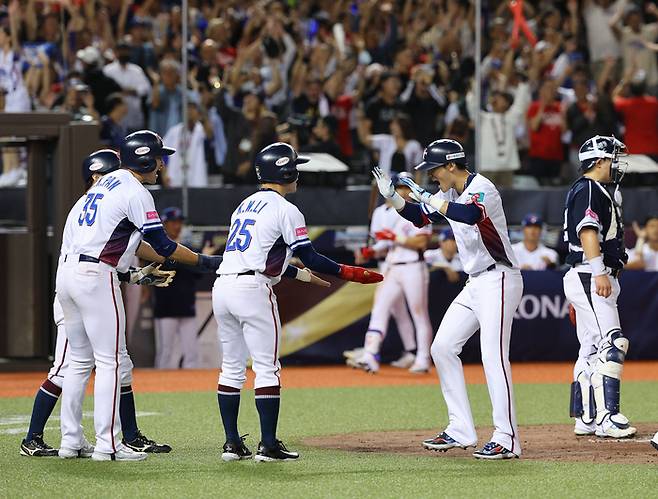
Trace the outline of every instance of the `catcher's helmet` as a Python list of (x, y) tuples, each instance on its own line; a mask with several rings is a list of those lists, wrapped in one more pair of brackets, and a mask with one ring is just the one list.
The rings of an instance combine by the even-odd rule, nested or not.
[(149, 130), (142, 130), (129, 134), (125, 139), (120, 149), (122, 166), (138, 173), (148, 173), (154, 171), (157, 165), (157, 158), (174, 154), (176, 150), (172, 148), (164, 146), (162, 139), (158, 134)]
[(626, 146), (620, 141), (613, 136), (601, 136), (597, 135), (589, 139), (583, 143), (579, 150), (578, 156), (580, 163), (580, 171), (585, 172), (594, 166), (599, 159), (611, 159), (612, 163), (611, 172), (612, 180), (615, 184), (620, 182), (625, 172), (626, 163), (620, 164), (619, 156), (625, 154)]
[(94, 173), (102, 174), (103, 175), (118, 170), (121, 166), (121, 160), (119, 154), (115, 151), (111, 149), (102, 149), (94, 152), (84, 159), (82, 165), (82, 173), (85, 183), (89, 183)]
[(417, 170), (424, 171), (433, 169), (448, 164), (446, 163), (453, 162), (464, 167), (467, 165), (465, 152), (461, 144), (455, 140), (449, 139), (439, 139), (428, 145), (423, 154), (423, 161), (414, 168)]
[(299, 156), (293, 147), (286, 143), (278, 142), (269, 145), (262, 149), (255, 157), (254, 163), (259, 183), (265, 183), (288, 184), (295, 182), (298, 177), (297, 165), (308, 162), (309, 158)]

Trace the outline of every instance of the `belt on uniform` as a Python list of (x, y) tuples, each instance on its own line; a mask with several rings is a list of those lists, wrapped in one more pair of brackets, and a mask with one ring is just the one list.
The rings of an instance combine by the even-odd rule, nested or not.
[[(98, 258), (82, 254), (80, 254), (78, 260), (80, 262), (96, 263), (100, 263), (100, 261)], [(68, 261), (69, 256), (72, 257), (76, 255), (65, 255), (64, 262)]]
[(391, 265), (404, 265), (413, 264), (421, 262), (423, 262), (423, 260), (418, 260), (414, 261), (404, 262), (399, 262), (391, 263)]
[(243, 272), (236, 274), (239, 276), (255, 275), (255, 271), (254, 270), (250, 270), (248, 271)]
[(495, 270), (497, 265), (501, 265), (509, 268), (513, 268), (507, 264), (503, 262), (495, 262), (485, 269), (479, 272), (474, 273), (469, 275), (470, 278), (477, 277), (485, 273), (490, 271)]

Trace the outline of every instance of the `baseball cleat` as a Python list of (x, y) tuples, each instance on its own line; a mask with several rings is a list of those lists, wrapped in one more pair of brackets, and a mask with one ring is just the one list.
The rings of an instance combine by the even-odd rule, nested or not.
[(452, 448), (457, 448), (466, 449), (471, 446), (462, 444), (458, 442), (451, 437), (447, 433), (443, 432), (432, 438), (424, 440), (422, 444), (425, 449), (437, 451), (444, 452)]
[(492, 441), (487, 443), (482, 449), (473, 453), (473, 456), (477, 459), (507, 459), (518, 458), (519, 456), (513, 453), (501, 445), (497, 443)]
[(104, 453), (96, 451), (92, 454), (91, 459), (94, 461), (141, 461), (146, 459), (148, 455), (144, 452), (137, 452), (125, 446), (121, 446), (115, 453)]
[(658, 450), (658, 431), (654, 436), (651, 441), (651, 445), (657, 450)]
[(359, 357), (363, 354), (365, 348), (361, 347), (351, 350), (347, 350), (343, 352), (343, 357), (346, 359), (353, 359)]
[(412, 367), (416, 358), (414, 354), (410, 352), (404, 352), (402, 356), (398, 360), (394, 361), (390, 364), (392, 367), (404, 369), (408, 369)]
[(590, 436), (595, 434), (596, 430), (596, 424), (593, 422), (589, 424), (584, 424), (581, 419), (576, 419), (574, 430), (574, 434), (577, 436)]
[(221, 456), (222, 460), (227, 462), (232, 461), (244, 460), (252, 458), (252, 452), (246, 446), (244, 442), (246, 435), (240, 437), (240, 441), (236, 442), (226, 441), (223, 447), (223, 452)]
[(346, 364), (354, 368), (360, 369), (374, 374), (378, 372), (380, 366), (376, 356), (368, 352), (364, 352), (360, 357), (346, 360)]
[(136, 452), (155, 453), (168, 453), (173, 449), (167, 444), (161, 444), (149, 439), (138, 430), (137, 437), (129, 442), (124, 439), (121, 441), (125, 446)]
[(420, 361), (416, 359), (413, 365), (409, 368), (409, 372), (413, 374), (423, 374), (429, 372), (430, 365), (428, 361)]
[(43, 434), (35, 434), (31, 440), (22, 440), (20, 448), (20, 454), (24, 456), (33, 457), (53, 457), (58, 455), (58, 450), (53, 448), (43, 441)]
[(63, 459), (84, 458), (90, 458), (94, 452), (94, 447), (88, 442), (83, 435), (82, 447), (78, 449), (60, 448), (58, 452), (59, 457)]
[(597, 424), (595, 433), (597, 437), (604, 438), (613, 438), (620, 439), (633, 437), (637, 432), (636, 428), (631, 426), (627, 418), (620, 413), (612, 415), (607, 415), (601, 424)]
[(255, 461), (260, 462), (289, 461), (299, 459), (299, 453), (288, 450), (281, 440), (276, 440), (275, 446), (271, 448), (264, 447), (262, 443), (259, 443), (258, 450), (255, 456)]

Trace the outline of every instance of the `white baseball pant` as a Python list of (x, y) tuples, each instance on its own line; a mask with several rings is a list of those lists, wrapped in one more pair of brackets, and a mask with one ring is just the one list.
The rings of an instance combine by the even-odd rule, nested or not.
[(103, 263), (78, 262), (77, 255), (68, 255), (67, 261), (61, 261), (57, 273), (57, 294), (63, 310), (70, 353), (69, 367), (64, 378), (61, 406), (61, 429), (62, 433), (61, 448), (81, 449), (83, 435), (82, 424), (82, 406), (86, 388), (92, 369), (96, 368), (94, 399), (94, 422), (96, 434), (96, 451), (104, 453), (115, 453), (122, 446), (120, 438), (121, 427), (119, 413), (121, 365), (127, 357), (125, 335), (125, 314), (117, 275), (114, 268)]
[(165, 369), (178, 369), (181, 364), (181, 356), (182, 358), (182, 368), (198, 368), (197, 322), (195, 317), (168, 317), (164, 318), (156, 318), (154, 322), (156, 341), (155, 367)]
[(509, 360), (509, 348), (513, 318), (521, 299), (523, 291), (523, 280), (519, 270), (497, 265), (495, 269), (469, 278), (464, 288), (449, 307), (442, 320), (431, 348), (432, 356), (438, 372), (442, 391), (449, 414), (449, 424), (445, 431), (448, 435), (464, 445), (476, 445), (477, 437), (467, 393), (463, 368), (459, 355), (466, 342), (479, 328), (482, 360), (493, 410), (494, 433), (491, 439), (517, 455), (521, 454), (515, 411), (511, 371)]
[(252, 368), (255, 374), (255, 388), (280, 386), (280, 365), (278, 355), (281, 338), (281, 327), (276, 296), (272, 289), (269, 279), (261, 275), (243, 275), (232, 274), (219, 276), (214, 283), (212, 295), (214, 315), (218, 324), (218, 331), (223, 353), (219, 384), (237, 389), (241, 389), (246, 379), (247, 358), (252, 357)]

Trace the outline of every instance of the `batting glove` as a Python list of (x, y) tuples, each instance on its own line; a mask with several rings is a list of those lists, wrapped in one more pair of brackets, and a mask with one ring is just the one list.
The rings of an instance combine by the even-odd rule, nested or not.
[(375, 238), (378, 240), (387, 240), (396, 242), (400, 244), (404, 244), (407, 240), (407, 237), (400, 235), (395, 234), (393, 231), (386, 229), (384, 230), (375, 232)]
[(383, 275), (373, 271), (360, 267), (341, 265), (340, 270), (339, 277), (344, 280), (365, 284), (369, 284), (381, 282), (383, 279)]
[(147, 266), (129, 271), (129, 278), (127, 282), (131, 284), (148, 285), (159, 287), (167, 287), (172, 281), (176, 273), (176, 270), (166, 271), (160, 270), (160, 264), (154, 262)]
[(384, 172), (377, 165), (372, 169), (372, 173), (377, 183), (377, 186), (380, 193), (384, 198), (389, 199), (394, 208), (399, 211), (404, 207), (405, 203), (404, 199), (397, 193), (391, 179), (388, 174)]
[(376, 253), (374, 249), (371, 247), (363, 247), (359, 249), (362, 257), (369, 260), (374, 258)]
[(431, 204), (431, 200), (432, 194), (421, 187), (417, 184), (411, 179), (403, 177), (399, 181), (411, 189), (410, 197), (413, 199), (421, 203), (427, 204)]

